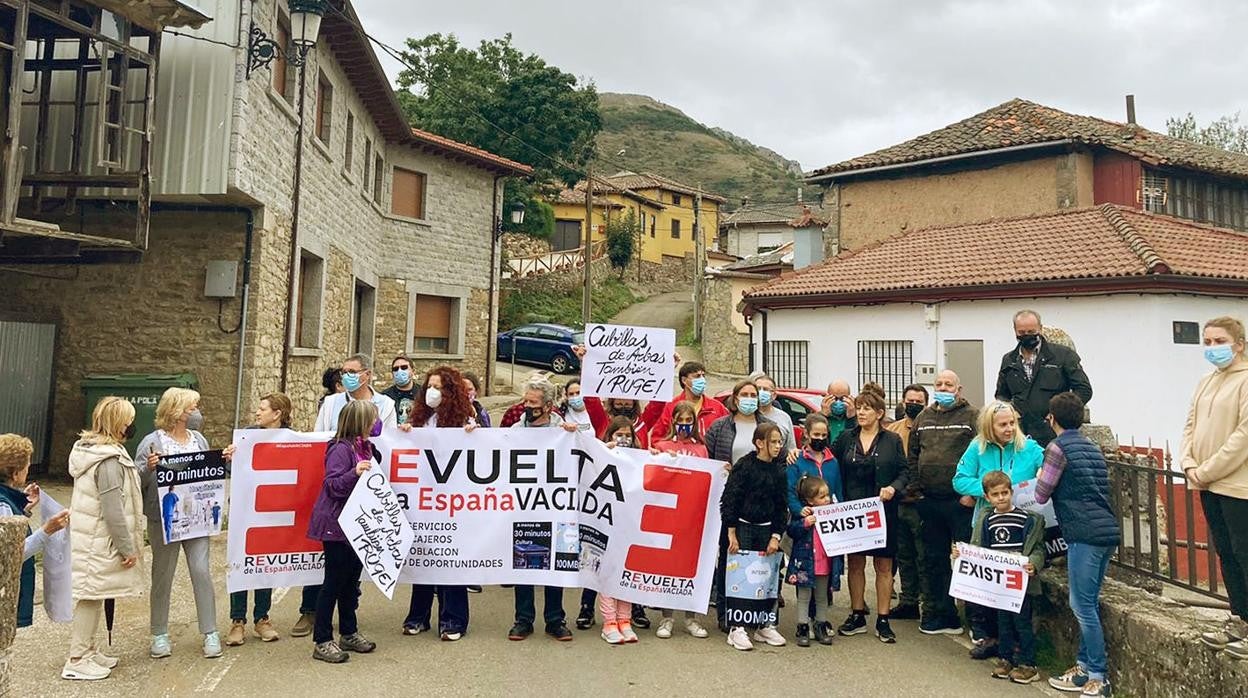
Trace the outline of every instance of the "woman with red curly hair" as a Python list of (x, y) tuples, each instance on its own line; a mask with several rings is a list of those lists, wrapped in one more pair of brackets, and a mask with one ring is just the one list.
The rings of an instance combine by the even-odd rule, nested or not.
[[(477, 411), (468, 393), (465, 380), (458, 370), (450, 366), (440, 366), (427, 373), (421, 392), (423, 397), (412, 406), (408, 423), (399, 427), (406, 432), (414, 428), (462, 428), (469, 432), (476, 428)], [(433, 601), (436, 594), (439, 607), (439, 636), (444, 641), (458, 641), (466, 631), (469, 620), (468, 592), (465, 586), (419, 585), (413, 585), (408, 614), (403, 624), (403, 635), (416, 635), (429, 631)]]

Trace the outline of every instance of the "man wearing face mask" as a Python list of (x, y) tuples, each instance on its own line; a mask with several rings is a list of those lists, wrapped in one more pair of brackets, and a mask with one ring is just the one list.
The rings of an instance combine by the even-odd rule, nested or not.
[(372, 358), (364, 354), (355, 354), (346, 358), (342, 364), (342, 382), (345, 392), (326, 397), (318, 412), (314, 431), (337, 431), (339, 414), (348, 403), (357, 400), (369, 400), (376, 406), (383, 426), (395, 427), (397, 424), (395, 402), (389, 397), (376, 391), (371, 387), (372, 371)]
[(849, 385), (846, 381), (838, 379), (833, 381), (828, 385), (827, 393), (823, 399), (821, 413), (829, 420), (829, 442), (834, 443), (841, 433), (847, 429), (852, 429), (856, 424), (856, 412)]
[[(899, 495), (898, 520), (901, 524), (897, 539), (896, 562), (895, 568), (900, 579), (899, 604), (889, 612), (892, 619), (919, 619), (921, 591), (918, 562), (921, 556), (919, 539), (921, 521), (915, 505), (917, 501), (909, 491)], [(899, 435), (908, 454), (910, 436), (915, 420), (927, 405), (929, 397), (926, 387), (911, 383), (903, 389), (903, 416), (884, 428)]]
[(703, 364), (695, 361), (688, 361), (680, 365), (678, 379), (683, 391), (664, 406), (661, 414), (651, 428), (649, 434), (649, 443), (665, 438), (669, 430), (672, 419), (672, 412), (676, 404), (682, 401), (692, 402), (698, 412), (697, 421), (702, 432), (706, 433), (714, 422), (721, 418), (729, 415), (728, 410), (715, 398), (704, 395), (707, 385), (706, 370)]
[(1068, 391), (1076, 393), (1085, 404), (1092, 398), (1093, 391), (1078, 354), (1072, 349), (1043, 340), (1040, 315), (1034, 310), (1020, 310), (1012, 318), (1018, 346), (1003, 356), (995, 392), (996, 399), (1012, 403), (1021, 416), (1019, 423), (1024, 433), (1044, 447), (1056, 436), (1046, 422), (1050, 400), (1057, 395)]
[(977, 432), (977, 412), (961, 395), (960, 379), (954, 371), (945, 370), (938, 373), (934, 386), (934, 404), (921, 411), (914, 420), (908, 446), (908, 495), (916, 500), (915, 506), (921, 520), (921, 547), (923, 558), (919, 571), (923, 605), (920, 631), (926, 634), (961, 634), (962, 626), (953, 600), (948, 594), (951, 572), (948, 555), (954, 541), (969, 542), (975, 500), (971, 497), (960, 497), (951, 485), (958, 463)]
[(411, 409), (417, 397), (416, 394), (417, 390), (416, 379), (410, 359), (404, 354), (400, 354), (392, 360), (391, 365), (393, 384), (381, 393), (391, 399), (395, 405), (397, 423), (404, 423), (409, 420)]

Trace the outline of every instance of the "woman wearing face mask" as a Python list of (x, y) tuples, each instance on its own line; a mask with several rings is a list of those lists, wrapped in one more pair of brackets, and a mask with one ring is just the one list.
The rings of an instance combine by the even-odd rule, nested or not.
[(849, 636), (867, 632), (865, 600), (865, 564), (867, 555), (872, 557), (875, 574), (876, 603), (879, 609), (874, 631), (881, 642), (893, 644), (896, 638), (889, 622), (889, 611), (892, 593), (892, 569), (898, 526), (898, 493), (903, 492), (907, 482), (905, 450), (899, 436), (882, 428), (886, 404), (877, 391), (865, 390), (855, 398), (856, 427), (841, 434), (831, 448), (839, 464), (846, 502), (877, 497), (883, 500), (887, 535), (885, 545), (881, 548), (847, 556), (847, 578), (851, 600), (851, 614), (838, 630), (838, 635)]
[(565, 422), (575, 424), (578, 431), (587, 432), (596, 432), (587, 408), (586, 398), (581, 393), (581, 382), (577, 379), (571, 379), (564, 387), (564, 400), (559, 409)]
[[(399, 426), (404, 432), (414, 428), (460, 428), (470, 432), (477, 427), (476, 410), (469, 398), (465, 380), (458, 370), (450, 366), (439, 366), (428, 373), (422, 390), (423, 400), (412, 407), (410, 423)], [(469, 606), (466, 586), (447, 586), (413, 585), (409, 611), (401, 629), (404, 635), (417, 635), (430, 629), (433, 599), (437, 596), (439, 608), (439, 636), (444, 641), (458, 641), (467, 630), (469, 622)]]
[(750, 380), (744, 380), (734, 386), (731, 396), (724, 401), (729, 414), (716, 420), (707, 430), (705, 437), (709, 458), (730, 463), (735, 463), (753, 450), (752, 436), (755, 426), (770, 421), (758, 414), (758, 392), (756, 384)]
[(199, 410), (200, 395), (196, 391), (174, 387), (165, 391), (156, 407), (155, 422), (156, 430), (143, 438), (136, 449), (134, 461), (146, 463), (146, 467), (140, 469), (144, 499), (144, 511), (148, 520), (148, 537), (152, 547), (151, 647), (150, 656), (154, 658), (168, 657), (173, 653), (168, 627), (172, 585), (180, 550), (185, 555), (193, 589), (200, 633), (204, 636), (202, 647), (204, 657), (211, 658), (222, 656), (221, 641), (216, 628), (214, 588), (210, 563), (210, 537), (204, 537), (164, 543), (165, 531), (162, 525), (162, 505), (174, 503), (158, 501), (158, 487), (155, 473), (160, 457), (199, 452), (209, 450), (209, 443), (196, 428), (202, 426), (203, 417)]
[(1181, 462), (1190, 489), (1199, 491), (1211, 536), (1217, 548), (1231, 608), (1231, 616), (1220, 630), (1202, 634), (1202, 642), (1235, 659), (1248, 660), (1248, 447), (1248, 424), (1243, 417), (1248, 411), (1248, 360), (1245, 353), (1245, 329), (1242, 321), (1229, 317), (1220, 317), (1206, 322), (1203, 332), (1205, 358), (1215, 369), (1198, 384), (1190, 406), (1184, 432)]
[(479, 401), (477, 397), (481, 394), (480, 385), (480, 381), (476, 374), (469, 372), (463, 372), (462, 375), (465, 382), (465, 388), (467, 391), (469, 400), (476, 411), (476, 419), (478, 426), (488, 428), (492, 426), (488, 412)]
[(982, 409), (977, 420), (978, 433), (960, 459), (952, 482), (956, 493), (977, 498), (973, 515), (976, 519), (983, 510), (990, 506), (985, 497), (982, 485), (982, 476), (991, 471), (1002, 471), (1009, 475), (1013, 486), (1036, 477), (1045, 453), (1035, 441), (1023, 434), (1016, 411), (1010, 403), (993, 400)]

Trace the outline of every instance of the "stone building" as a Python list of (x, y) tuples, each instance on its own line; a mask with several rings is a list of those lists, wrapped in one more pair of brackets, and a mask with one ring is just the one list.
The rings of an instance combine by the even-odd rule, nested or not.
[[(497, 230), (504, 177), (530, 175), (530, 167), (409, 127), (350, 2), (332, 1), (304, 66), (295, 65), (289, 12), (285, 0), (199, 2), (212, 21), (190, 37), (164, 36), (153, 105), (150, 212), (140, 236), (124, 237), (147, 204), (143, 190), (110, 191), (27, 185), (17, 207), (60, 236), (57, 248), (28, 246), (20, 256), (0, 247), (6, 302), (0, 320), (14, 326), (51, 326), (50, 342), (30, 350), (52, 352), (55, 367), (46, 427), (50, 446), (39, 459), (61, 473), (74, 434), (88, 419), (81, 381), (91, 374), (192, 372), (197, 376), (210, 442), (224, 445), (234, 424), (247, 424), (260, 394), (281, 389), (295, 401), (295, 428), (311, 428), (315, 415), (322, 371), (356, 350), (376, 356), (378, 389), (386, 385), (390, 357), (406, 351), (421, 369), (446, 362), (489, 379), (497, 315)], [(249, 64), (248, 40), (258, 32), (278, 42), (276, 56), (268, 66)], [(98, 110), (87, 108), (86, 125), (91, 129)]]
[[(748, 203), (723, 216), (719, 230), (718, 249), (728, 254), (744, 258), (770, 253), (782, 246), (794, 242), (794, 227), (789, 223), (811, 210), (799, 202), (794, 204), (772, 205), (756, 205)], [(814, 219), (823, 227), (830, 221), (816, 210), (811, 212)]]

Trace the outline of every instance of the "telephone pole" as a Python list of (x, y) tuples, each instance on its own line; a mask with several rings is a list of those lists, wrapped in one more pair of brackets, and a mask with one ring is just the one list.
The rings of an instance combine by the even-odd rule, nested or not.
[(584, 284), (582, 306), (583, 326), (587, 326), (591, 320), (592, 261), (592, 230), (593, 196), (594, 187), (592, 161), (587, 163), (586, 178), (585, 222), (583, 255), (584, 275)]

